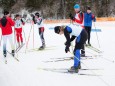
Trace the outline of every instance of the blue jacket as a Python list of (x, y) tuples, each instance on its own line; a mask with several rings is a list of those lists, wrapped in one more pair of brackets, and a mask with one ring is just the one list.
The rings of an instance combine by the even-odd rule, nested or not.
[(96, 19), (95, 17), (91, 12), (90, 14), (86, 13), (84, 13), (84, 26), (88, 26), (92, 27), (92, 19), (95, 23)]

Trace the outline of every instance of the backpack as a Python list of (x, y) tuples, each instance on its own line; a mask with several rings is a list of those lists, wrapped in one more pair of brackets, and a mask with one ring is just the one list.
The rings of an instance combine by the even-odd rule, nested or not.
[(1, 21), (0, 22), (3, 27), (5, 27), (7, 23), (7, 20), (5, 16), (1, 19)]

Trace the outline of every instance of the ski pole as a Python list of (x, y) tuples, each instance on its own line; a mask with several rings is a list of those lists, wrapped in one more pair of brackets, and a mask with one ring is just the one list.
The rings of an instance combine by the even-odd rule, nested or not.
[(27, 50), (28, 46), (29, 41), (32, 28), (32, 24), (31, 27), (29, 34), (28, 39), (26, 43), (26, 48)]
[(1, 34), (0, 43), (0, 47), (1, 45), (2, 40), (2, 36)]
[(14, 42), (16, 49), (17, 47), (16, 38), (16, 34), (15, 29), (14, 27)]
[(34, 24), (33, 26), (33, 50), (34, 48)]
[(97, 40), (99, 48), (100, 48), (99, 38), (97, 32), (97, 30), (94, 22), (94, 26), (96, 33)]
[(26, 37), (24, 29), (22, 27), (24, 36), (25, 39), (25, 43), (26, 41)]
[[(101, 80), (106, 86), (110, 86), (106, 81), (99, 76), (96, 77)], [(74, 59), (75, 58), (85, 66), (89, 69), (89, 67), (83, 62), (78, 59), (79, 58), (74, 55)], [(97, 75), (94, 71), (90, 70), (93, 74)], [(70, 52), (72, 55), (74, 54)]]

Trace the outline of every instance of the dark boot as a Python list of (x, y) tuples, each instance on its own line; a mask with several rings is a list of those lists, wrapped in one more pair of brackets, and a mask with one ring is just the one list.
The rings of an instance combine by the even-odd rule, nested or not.
[(5, 51), (3, 51), (4, 58), (5, 57), (7, 56), (7, 52)]
[(15, 51), (13, 49), (12, 51), (12, 55), (14, 58), (15, 54)]
[(45, 49), (44, 48), (44, 46), (42, 46), (38, 49), (41, 50)]
[(81, 57), (85, 57), (85, 54), (81, 54)]
[[(81, 69), (81, 64), (80, 62), (77, 68), (76, 66), (76, 68)], [(74, 68), (74, 66), (70, 67), (73, 68)]]
[(80, 68), (81, 70), (81, 63), (79, 63), (78, 67), (76, 67), (72, 66), (68, 71), (68, 72), (73, 73), (78, 73), (79, 71)]
[(68, 72), (73, 73), (78, 73), (79, 71), (79, 67), (76, 67), (72, 66), (68, 71)]
[(45, 47), (45, 44), (44, 44), (38, 49), (41, 50), (45, 49), (46, 45)]
[(89, 44), (88, 42), (88, 46), (91, 46), (90, 42)]

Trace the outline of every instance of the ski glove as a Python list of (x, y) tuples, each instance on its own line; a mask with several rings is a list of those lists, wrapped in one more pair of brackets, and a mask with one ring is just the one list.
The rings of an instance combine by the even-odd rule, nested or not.
[(71, 20), (72, 20), (76, 19), (74, 17), (70, 12), (69, 16)]
[[(66, 46), (69, 44), (66, 42), (63, 44)], [(70, 45), (71, 47), (71, 42)]]
[(67, 54), (70, 50), (68, 49), (70, 48), (66, 46), (65, 51)]

